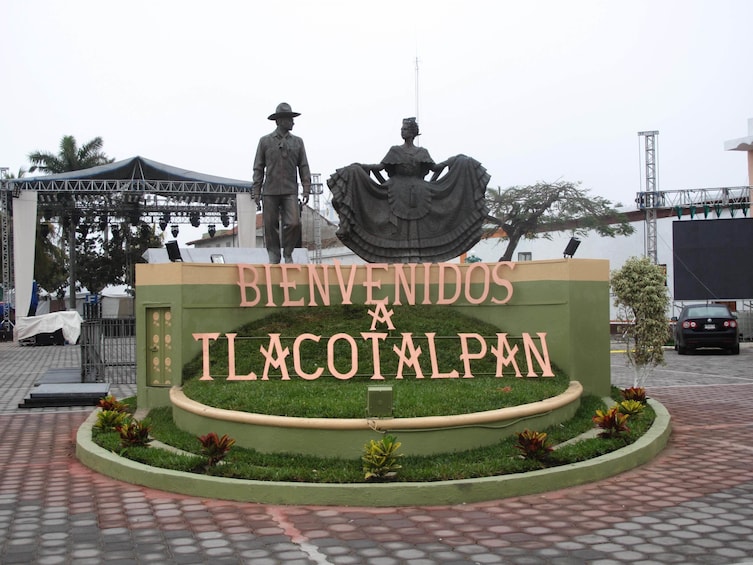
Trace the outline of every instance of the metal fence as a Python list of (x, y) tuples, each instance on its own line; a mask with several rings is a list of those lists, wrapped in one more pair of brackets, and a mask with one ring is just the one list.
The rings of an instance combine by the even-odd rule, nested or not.
[(135, 384), (136, 380), (135, 331), (135, 318), (96, 318), (83, 321), (80, 341), (82, 378), (83, 382), (104, 382), (116, 384)]
[(753, 311), (742, 311), (738, 313), (738, 323), (739, 327), (740, 337), (742, 341), (753, 341)]

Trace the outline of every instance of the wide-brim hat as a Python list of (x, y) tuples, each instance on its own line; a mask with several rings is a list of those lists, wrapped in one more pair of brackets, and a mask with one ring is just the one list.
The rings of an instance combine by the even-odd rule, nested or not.
[(277, 105), (275, 112), (268, 117), (269, 120), (275, 120), (279, 118), (297, 117), (301, 115), (301, 114), (297, 112), (293, 112), (291, 106), (287, 103), (284, 102)]

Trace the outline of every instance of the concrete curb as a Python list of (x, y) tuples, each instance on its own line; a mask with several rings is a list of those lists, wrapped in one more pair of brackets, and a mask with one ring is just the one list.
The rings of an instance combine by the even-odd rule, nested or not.
[(655, 422), (645, 435), (629, 446), (588, 461), (531, 472), (473, 479), (416, 483), (346, 484), (296, 483), (229, 479), (155, 468), (123, 458), (96, 445), (92, 440), (92, 427), (96, 420), (95, 410), (79, 428), (76, 437), (76, 454), (81, 463), (102, 474), (130, 483), (160, 490), (205, 498), (272, 504), (392, 507), (397, 506), (423, 506), (446, 505), (486, 501), (545, 492), (592, 482), (610, 477), (639, 466), (651, 460), (665, 447), (671, 432), (671, 420), (668, 410), (652, 398), (648, 402), (656, 412)]

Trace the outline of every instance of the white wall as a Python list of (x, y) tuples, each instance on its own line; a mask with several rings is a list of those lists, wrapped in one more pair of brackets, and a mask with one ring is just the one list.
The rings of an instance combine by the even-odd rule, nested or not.
[[(582, 240), (574, 258), (607, 259), (610, 263), (610, 272), (618, 269), (631, 257), (645, 255), (645, 220), (632, 223), (636, 231), (630, 236), (602, 237), (592, 232), (584, 236), (577, 236)], [(657, 219), (657, 263), (667, 265), (667, 283), (673, 306), (670, 315), (676, 315), (681, 307), (680, 303), (674, 304), (673, 290), (674, 286), (673, 277), (672, 222), (677, 221), (714, 221), (717, 215), (713, 211), (707, 220), (698, 216), (691, 220), (687, 214), (680, 220), (675, 216)], [(523, 240), (512, 255), (515, 262), (520, 252), (531, 252), (533, 261), (563, 257), (563, 252), (571, 236), (571, 232), (553, 232), (551, 240), (540, 238), (532, 240)], [(470, 252), (484, 261), (497, 261), (504, 252), (507, 240), (490, 239), (481, 241)], [(610, 316), (616, 320), (616, 309), (610, 304)], [(721, 215), (722, 219), (731, 217), (729, 211), (725, 210)]]

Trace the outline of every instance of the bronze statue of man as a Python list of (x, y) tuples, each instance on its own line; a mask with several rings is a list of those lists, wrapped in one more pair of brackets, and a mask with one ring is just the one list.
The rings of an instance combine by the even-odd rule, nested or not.
[[(301, 225), (298, 195), (298, 176), (302, 186), (302, 205), (307, 204), (310, 192), (311, 176), (304, 145), (302, 139), (290, 133), (294, 125), (294, 119), (301, 114), (293, 111), (289, 104), (283, 102), (278, 105), (275, 112), (267, 118), (276, 122), (277, 127), (273, 132), (262, 137), (259, 141), (253, 166), (253, 192), (257, 206), (261, 205), (263, 212), (264, 239), (270, 263), (277, 264), (283, 257), (286, 263), (292, 263), (292, 252), (301, 239)], [(280, 236), (280, 222), (282, 226), (282, 242)]]

